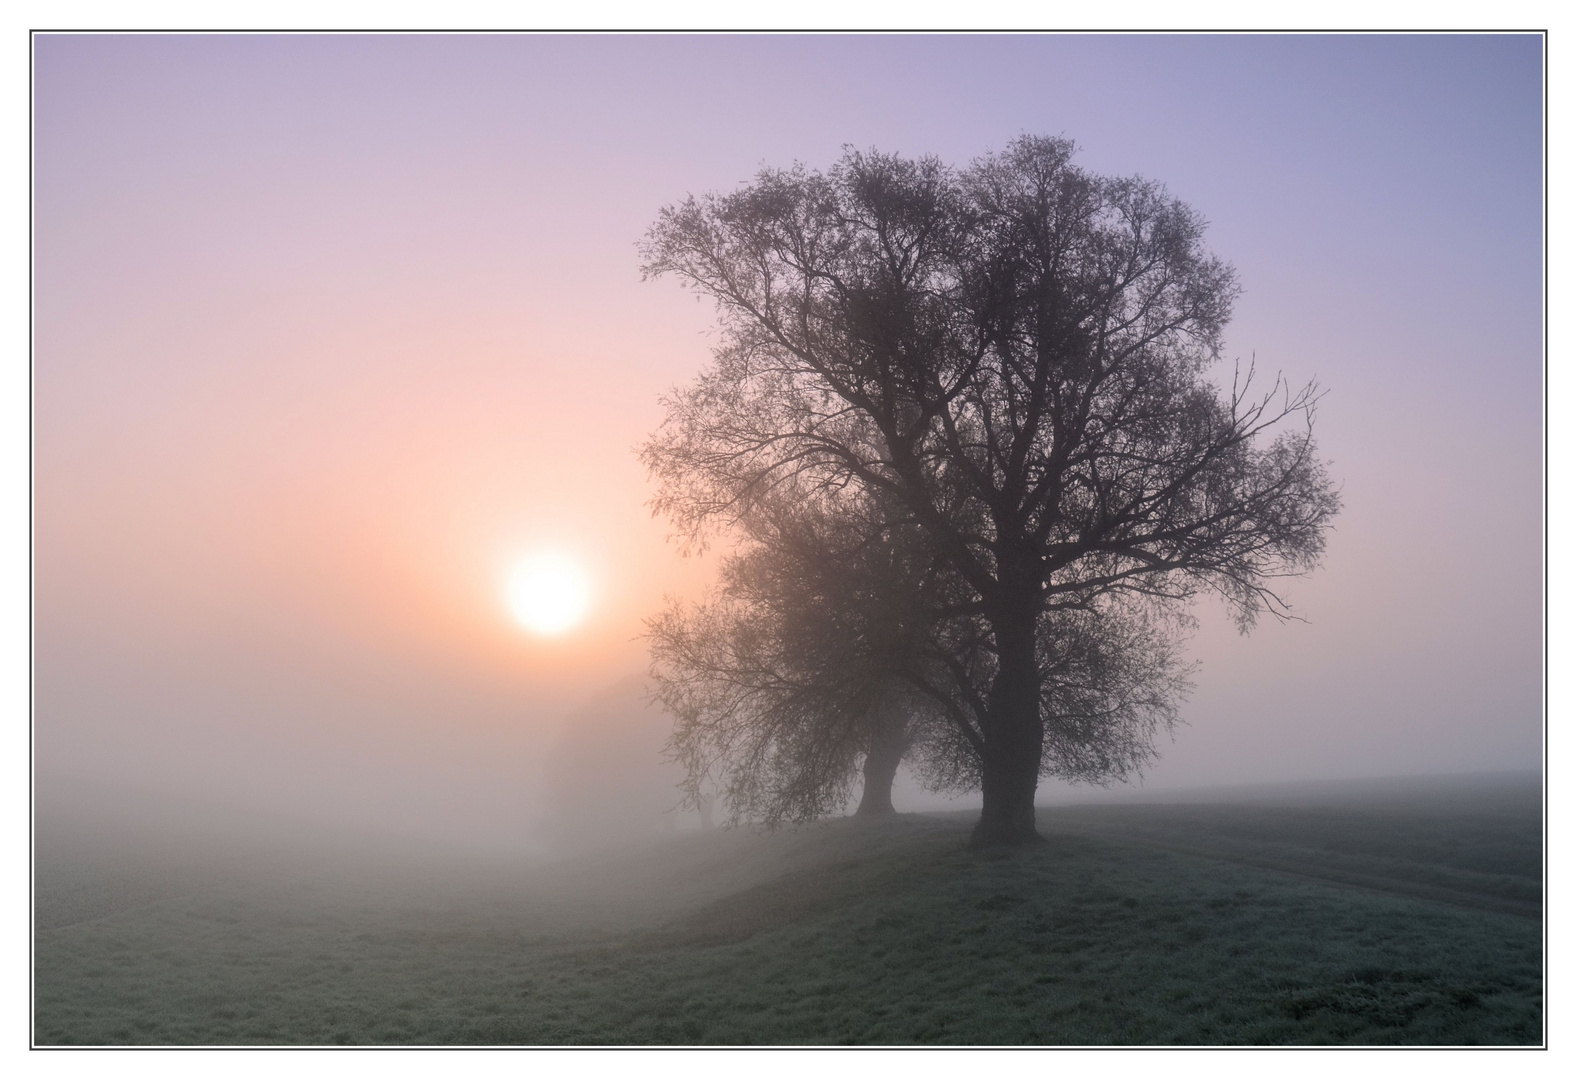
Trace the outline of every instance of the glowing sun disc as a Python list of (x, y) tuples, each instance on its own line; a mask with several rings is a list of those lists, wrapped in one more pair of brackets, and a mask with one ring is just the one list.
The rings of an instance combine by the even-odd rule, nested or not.
[(514, 616), (528, 629), (541, 635), (557, 635), (569, 630), (583, 619), (590, 602), (589, 583), (578, 565), (561, 554), (541, 554), (520, 564), (511, 575), (508, 587), (509, 606)]

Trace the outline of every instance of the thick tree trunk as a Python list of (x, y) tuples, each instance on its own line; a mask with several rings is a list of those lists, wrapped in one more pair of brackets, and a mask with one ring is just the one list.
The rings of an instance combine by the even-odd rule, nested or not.
[(855, 815), (860, 817), (890, 815), (895, 813), (891, 798), (891, 791), (900, 762), (908, 747), (906, 718), (900, 714), (888, 717), (888, 722), (878, 727), (873, 733), (863, 766), (864, 782), (861, 799)]
[[(1034, 803), (1038, 780), (1038, 756), (1028, 757), (1027, 751), (1017, 754), (989, 753), (983, 762), (982, 789), (983, 802), (981, 816), (971, 836), (970, 846), (976, 848), (1018, 846), (1038, 842), (1042, 839), (1036, 830)], [(1026, 758), (1037, 766), (1025, 768)]]
[(974, 848), (1020, 846), (1042, 840), (1035, 828), (1034, 800), (1039, 776), (1043, 739), (1039, 700), (1040, 684), (1035, 655), (1035, 620), (1032, 613), (1019, 613), (994, 624), (1000, 666), (989, 697), (987, 722), (983, 726), (985, 745), (982, 757), (982, 813), (970, 841)]

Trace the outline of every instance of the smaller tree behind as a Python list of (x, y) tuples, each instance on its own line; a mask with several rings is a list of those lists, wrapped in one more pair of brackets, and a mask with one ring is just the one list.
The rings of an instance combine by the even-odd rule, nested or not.
[(751, 515), (745, 549), (725, 561), (719, 592), (704, 605), (675, 605), (649, 622), (657, 696), (677, 720), (670, 748), (687, 772), (687, 802), (698, 806), (708, 782), (718, 785), (733, 821), (804, 821), (843, 809), (851, 797), (856, 776), (863, 774), (861, 814), (891, 812), (891, 787), (901, 759), (929, 725), (943, 723), (935, 701), (921, 691), (915, 669), (926, 663), (925, 634), (938, 609), (937, 583), (914, 531), (890, 530), (878, 519), (818, 513), (813, 499), (779, 500)]

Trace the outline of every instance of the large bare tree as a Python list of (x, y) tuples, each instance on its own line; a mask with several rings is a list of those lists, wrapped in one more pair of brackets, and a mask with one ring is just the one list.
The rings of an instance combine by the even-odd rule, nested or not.
[(1237, 289), (1232, 269), (1205, 250), (1201, 218), (1152, 182), (1094, 176), (1073, 165), (1071, 142), (1028, 136), (960, 171), (933, 160), (850, 152), (829, 172), (766, 170), (735, 192), (690, 199), (664, 210), (643, 244), (646, 274), (676, 276), (718, 304), (722, 337), (713, 365), (669, 402), (669, 417), (643, 451), (660, 489), (655, 503), (692, 541), (742, 520), (789, 488), (833, 513), (865, 499), (919, 528), (968, 595), (965, 606), (983, 629), (982, 648), (961, 654), (955, 698), (969, 704), (954, 726), (977, 760), (984, 808), (974, 838), (981, 845), (1035, 840), (1033, 799), (1049, 751), (1046, 682), (1060, 620), (1096, 618), (1101, 605), (1136, 598), (1175, 609), (1205, 588), (1225, 597), (1245, 631), (1261, 613), (1287, 614), (1273, 579), (1313, 568), (1338, 503), (1311, 438), (1316, 388), (1251, 390), (1252, 372), (1223, 389), (1209, 379)]

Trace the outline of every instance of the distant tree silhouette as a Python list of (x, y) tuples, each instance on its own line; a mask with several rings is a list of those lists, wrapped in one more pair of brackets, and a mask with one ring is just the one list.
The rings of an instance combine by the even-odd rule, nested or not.
[(647, 700), (644, 680), (634, 676), (608, 687), (567, 719), (564, 729), (547, 748), (542, 784), (545, 814), (542, 824), (544, 838), (565, 850), (621, 843), (675, 829), (679, 823), (677, 786), (684, 779), (681, 769), (662, 754), (673, 720)]
[[(1149, 181), (1098, 177), (1075, 167), (1067, 140), (1027, 136), (959, 171), (932, 160), (849, 151), (829, 173), (767, 169), (736, 192), (690, 199), (664, 210), (643, 244), (645, 274), (675, 276), (718, 303), (722, 340), (711, 368), (668, 402), (668, 419), (642, 452), (660, 487), (654, 504), (695, 544), (715, 528), (737, 527), (783, 495), (824, 517), (880, 511), (890, 527), (918, 529), (964, 596), (937, 636), (959, 635), (939, 704), (970, 753), (936, 760), (959, 769), (976, 762), (983, 803), (976, 844), (1013, 844), (1035, 840), (1033, 796), (1048, 763), (1076, 773), (1103, 768), (1101, 754), (1082, 759), (1077, 725), (1058, 738), (1056, 670), (1088, 667), (1138, 671), (1170, 663), (1164, 633), (1112, 613), (1177, 611), (1203, 588), (1224, 596), (1245, 632), (1261, 613), (1287, 615), (1272, 579), (1313, 568), (1339, 501), (1314, 450), (1314, 385), (1251, 394), (1252, 370), (1224, 391), (1208, 380), (1237, 289), (1232, 269), (1204, 250), (1200, 217)], [(1109, 644), (1127, 637), (1155, 662), (1125, 661)]]

